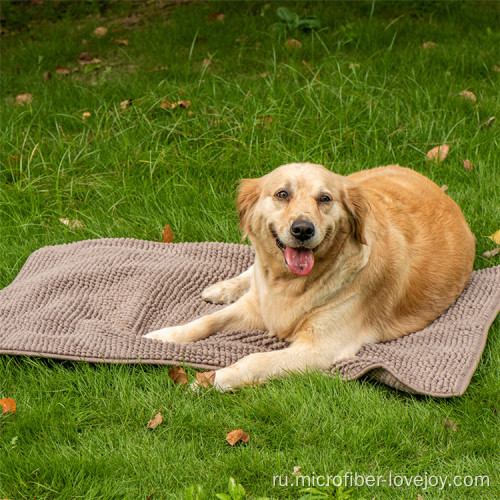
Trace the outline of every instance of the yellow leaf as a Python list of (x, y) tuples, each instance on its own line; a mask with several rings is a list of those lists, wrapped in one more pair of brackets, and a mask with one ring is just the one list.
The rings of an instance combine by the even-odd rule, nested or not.
[(500, 245), (500, 230), (496, 231), (496, 232), (489, 236), (487, 236), (497, 244)]

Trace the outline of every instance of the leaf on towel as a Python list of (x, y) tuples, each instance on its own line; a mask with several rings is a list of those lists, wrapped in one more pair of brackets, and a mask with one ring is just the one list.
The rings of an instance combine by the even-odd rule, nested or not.
[(489, 236), (487, 236), (497, 244), (500, 245), (500, 230), (496, 231), (496, 232)]
[(496, 255), (500, 252), (500, 248), (496, 248), (492, 250), (489, 250), (483, 253), (483, 257), (487, 259), (488, 259)]
[(167, 223), (164, 228), (162, 232), (162, 242), (165, 243), (172, 243), (174, 238), (174, 236), (171, 229), (169, 225)]
[(213, 387), (214, 383), (215, 375), (215, 371), (206, 371), (204, 372), (197, 372), (196, 374), (196, 378), (198, 383), (205, 388), (208, 388)]
[(163, 421), (163, 420), (162, 416), (160, 412), (158, 412), (153, 419), (150, 420), (147, 425), (147, 428), (152, 429), (154, 429), (160, 425)]
[(3, 414), (10, 413), (14, 413), (16, 410), (16, 403), (14, 399), (10, 398), (4, 398), (0, 400), (0, 405), (2, 408)]
[(188, 380), (188, 376), (181, 366), (174, 366), (168, 371), (168, 375), (174, 383), (181, 385), (185, 385), (186, 384)]
[(426, 155), (428, 160), (434, 161), (437, 163), (444, 161), (448, 154), (450, 147), (447, 143), (443, 145), (437, 146), (428, 151), (427, 155)]
[(59, 218), (59, 221), (70, 228), (71, 229), (83, 229), (84, 227), (83, 223), (80, 221), (76, 219)]
[(249, 435), (244, 433), (242, 429), (238, 429), (232, 431), (228, 433), (226, 437), (226, 441), (232, 446), (234, 446), (237, 442), (241, 441), (245, 443), (249, 441), (250, 436)]
[(443, 419), (442, 423), (446, 426), (444, 427), (448, 427), (454, 432), (458, 431), (457, 430), (457, 425), (453, 420), (449, 419)]

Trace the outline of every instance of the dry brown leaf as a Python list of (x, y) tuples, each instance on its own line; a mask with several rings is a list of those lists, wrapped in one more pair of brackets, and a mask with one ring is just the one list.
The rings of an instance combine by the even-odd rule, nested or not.
[(449, 419), (445, 419), (442, 421), (445, 426), (451, 428), (452, 431), (455, 432), (457, 431), (457, 425), (453, 420)]
[(221, 12), (216, 12), (212, 13), (207, 16), (207, 20), (211, 21), (215, 21), (220, 22), (225, 18), (225, 15)]
[(198, 384), (205, 388), (208, 388), (213, 387), (215, 378), (215, 371), (207, 371), (203, 372), (198, 372), (196, 373), (196, 377)]
[(129, 44), (128, 40), (124, 39), (119, 39), (111, 38), (111, 40), (121, 45), (129, 46), (127, 45)]
[(204, 68), (208, 68), (208, 67), (213, 65), (212, 61), (208, 58), (204, 58), (202, 62), (203, 69)]
[(168, 371), (168, 375), (175, 384), (184, 385), (186, 384), (188, 380), (188, 376), (181, 366), (174, 366)]
[(34, 94), (26, 93), (24, 94), (20, 94), (15, 97), (14, 104), (16, 105), (20, 105), (31, 104), (33, 99)]
[(444, 144), (431, 149), (427, 154), (427, 159), (433, 161), (437, 162), (436, 163), (444, 161), (448, 154), (450, 147), (448, 144)]
[(191, 101), (185, 101), (183, 100), (175, 102), (171, 102), (163, 99), (160, 105), (163, 109), (172, 109), (172, 110), (178, 107), (184, 108), (185, 109), (189, 108), (191, 104)]
[(165, 243), (172, 243), (174, 238), (173, 232), (172, 231), (169, 225), (167, 223), (164, 228), (162, 232), (162, 242)]
[(479, 128), (489, 127), (496, 119), (494, 116), (491, 116), (487, 121), (482, 124), (481, 124)]
[(466, 159), (464, 160), (463, 161), (463, 165), (464, 169), (468, 170), (469, 171), (473, 170), (473, 165), (471, 161)]
[(159, 413), (155, 415), (155, 417), (148, 422), (147, 427), (147, 428), (152, 429), (154, 429), (160, 425), (163, 421), (163, 419), (161, 414), (159, 411)]
[(232, 446), (234, 446), (237, 442), (241, 441), (245, 443), (249, 441), (250, 436), (242, 431), (242, 429), (238, 429), (232, 431), (228, 433), (226, 437), (226, 441)]
[(80, 64), (93, 60), (92, 59), (92, 58), (88, 52), (86, 51), (84, 51), (79, 55), (78, 60)]
[(72, 73), (71, 72), (68, 68), (58, 65), (56, 69), (56, 74), (64, 75), (68, 75)]
[(448, 190), (448, 186), (446, 185), (442, 185), (444, 186), (441, 186), (442, 191), (446, 192)]
[(500, 230), (496, 231), (496, 232), (489, 236), (488, 237), (497, 244), (500, 245)]
[(500, 252), (500, 248), (496, 248), (492, 250), (489, 250), (483, 253), (483, 257), (487, 259), (488, 259), (496, 255)]
[(120, 103), (120, 107), (122, 110), (126, 110), (132, 102), (132, 99), (127, 99), (121, 102)]
[(288, 48), (293, 49), (300, 49), (302, 46), (301, 42), (295, 39), (290, 39), (285, 42), (285, 46)]
[(191, 105), (191, 101), (187, 100), (180, 100), (182, 101), (178, 101), (177, 104), (180, 107), (186, 109), (190, 107)]
[(4, 398), (0, 400), (0, 405), (2, 408), (3, 414), (10, 413), (14, 413), (16, 410), (16, 403), (14, 399), (10, 398)]
[(434, 42), (430, 41), (426, 42), (425, 41), (422, 45), (422, 47), (424, 50), (428, 50), (433, 48), (437, 48), (438, 46), (438, 44)]
[(474, 102), (478, 101), (477, 100), (476, 95), (471, 92), (466, 90), (459, 92), (459, 96), (465, 99), (470, 100)]
[(50, 80), (52, 77), (51, 73), (47, 71), (43, 73), (43, 78), (46, 80)]
[(82, 115), (83, 122), (84, 121), (86, 121), (91, 115), (91, 113), (89, 112), (84, 112)]
[(106, 35), (108, 32), (108, 28), (104, 27), (101, 26), (101, 27), (96, 28), (93, 32), (94, 35), (98, 37), (102, 37)]
[(76, 219), (59, 218), (59, 221), (70, 228), (71, 229), (80, 229), (84, 228), (84, 226), (82, 222)]

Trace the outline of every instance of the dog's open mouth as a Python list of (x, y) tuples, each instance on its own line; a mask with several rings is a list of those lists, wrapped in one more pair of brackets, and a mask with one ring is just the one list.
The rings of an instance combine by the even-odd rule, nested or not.
[(290, 270), (294, 275), (303, 276), (310, 273), (314, 265), (314, 253), (318, 247), (311, 249), (304, 247), (297, 247), (295, 248), (287, 246), (281, 241), (275, 231), (271, 230), (277, 246), (283, 252), (285, 260)]

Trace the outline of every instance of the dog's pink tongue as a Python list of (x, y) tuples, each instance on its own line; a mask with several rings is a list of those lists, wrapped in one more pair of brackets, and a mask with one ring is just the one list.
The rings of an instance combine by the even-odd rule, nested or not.
[(313, 251), (309, 249), (303, 248), (296, 248), (286, 247), (284, 254), (285, 259), (288, 265), (290, 270), (293, 274), (302, 276), (310, 273), (313, 267), (314, 263), (314, 258)]

